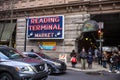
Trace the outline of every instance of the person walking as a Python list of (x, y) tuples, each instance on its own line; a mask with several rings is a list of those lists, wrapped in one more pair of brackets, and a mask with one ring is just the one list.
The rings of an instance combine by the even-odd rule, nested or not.
[(31, 49), (31, 52), (34, 52), (34, 49)]
[(102, 54), (100, 50), (98, 48), (97, 58), (98, 56), (98, 64), (101, 65), (102, 65)]
[(70, 57), (74, 57), (72, 56), (76, 57), (77, 54), (76, 54), (75, 50), (72, 50), (71, 54), (70, 52)]
[(70, 54), (71, 59), (70, 59), (72, 67), (75, 68), (75, 66), (77, 63), (77, 57), (76, 59), (77, 55), (75, 51), (76, 50), (72, 50), (72, 52)]
[(118, 56), (116, 52), (113, 52), (111, 58), (110, 59), (110, 63), (109, 72), (112, 72), (113, 70), (114, 68), (116, 73), (117, 72), (118, 60)]
[(118, 51), (118, 68), (117, 69), (119, 74), (120, 72), (120, 51)]
[(94, 52), (92, 48), (91, 47), (88, 49), (88, 53), (89, 51), (93, 56), (94, 54)]
[(106, 67), (107, 63), (107, 53), (104, 51), (102, 55), (102, 65), (104, 68), (108, 68)]
[(87, 58), (88, 68), (91, 69), (92, 69), (93, 56), (91, 52), (88, 52)]
[(81, 52), (80, 51), (80, 56), (82, 67), (82, 69), (85, 69), (86, 68), (86, 64), (87, 54), (84, 48), (83, 48)]
[(77, 59), (75, 55), (71, 57), (71, 63), (73, 68), (75, 68), (75, 66), (77, 63)]
[(94, 58), (95, 62), (98, 62), (98, 50), (97, 47), (94, 51), (94, 55), (95, 59)]

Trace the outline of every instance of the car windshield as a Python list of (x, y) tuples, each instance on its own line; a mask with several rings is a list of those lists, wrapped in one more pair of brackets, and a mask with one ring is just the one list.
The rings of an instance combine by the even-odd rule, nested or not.
[[(4, 55), (10, 59), (15, 59), (21, 58), (25, 57), (16, 51), (16, 50), (8, 48), (3, 48), (5, 49), (1, 49), (0, 52)], [(4, 58), (5, 58), (5, 57), (4, 56)]]
[(39, 59), (40, 58), (36, 55), (34, 54), (27, 54), (28, 57)]
[(0, 59), (10, 59), (8, 57), (0, 52)]
[(45, 59), (50, 59), (52, 58), (44, 54), (40, 54), (41, 57)]

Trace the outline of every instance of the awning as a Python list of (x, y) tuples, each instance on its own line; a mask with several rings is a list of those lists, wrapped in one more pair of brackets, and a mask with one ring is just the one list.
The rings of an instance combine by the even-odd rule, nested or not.
[(13, 37), (11, 36), (13, 32), (15, 27), (15, 23), (10, 24), (12, 23), (4, 23), (6, 24), (2, 27), (4, 27), (1, 38), (1, 41), (9, 41), (10, 39), (10, 37)]
[(99, 28), (99, 26), (97, 22), (93, 20), (89, 20), (85, 21), (82, 27), (82, 32), (86, 32), (97, 31)]

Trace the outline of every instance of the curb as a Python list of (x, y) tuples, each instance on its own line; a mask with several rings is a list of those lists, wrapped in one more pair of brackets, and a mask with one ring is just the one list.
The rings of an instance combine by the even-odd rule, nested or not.
[(78, 68), (73, 68), (68, 66), (67, 69), (70, 70), (78, 71), (85, 72), (92, 72), (103, 71), (107, 71), (108, 72), (110, 70), (102, 68), (98, 69), (93, 69), (95, 68), (91, 69), (85, 69), (85, 70)]

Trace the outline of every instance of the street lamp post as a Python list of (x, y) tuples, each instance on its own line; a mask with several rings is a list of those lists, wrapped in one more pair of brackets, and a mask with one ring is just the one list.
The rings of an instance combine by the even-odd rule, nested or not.
[(25, 11), (25, 19), (26, 21), (25, 32), (24, 45), (24, 51), (26, 51), (26, 47), (27, 37), (26, 39), (27, 35), (27, 19), (28, 15)]
[(104, 28), (103, 23), (104, 22), (100, 22), (98, 23), (99, 27), (98, 34), (99, 34), (99, 38), (100, 42), (99, 40), (100, 47), (100, 51), (102, 54), (102, 47), (103, 45), (102, 44), (104, 40), (103, 39), (103, 33), (101, 29), (103, 29)]
[[(13, 21), (13, 0), (10, 0), (10, 14), (11, 12), (10, 17), (10, 24), (12, 27)], [(10, 41), (9, 45), (12, 46), (12, 42), (11, 39), (12, 41), (12, 36), (10, 36)]]

